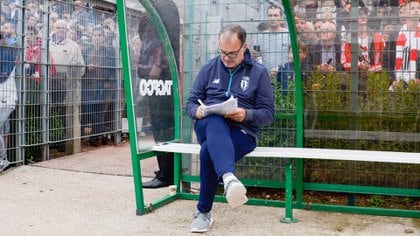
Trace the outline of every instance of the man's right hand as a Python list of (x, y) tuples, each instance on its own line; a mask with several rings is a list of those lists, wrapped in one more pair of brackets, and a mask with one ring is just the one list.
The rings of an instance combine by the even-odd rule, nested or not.
[(336, 68), (333, 66), (325, 63), (320, 65), (319, 65), (318, 69), (319, 67), (319, 71), (320, 70), (323, 72), (327, 72), (336, 71)]
[(201, 119), (204, 118), (204, 108), (201, 104), (197, 109), (196, 113), (196, 117), (197, 119)]

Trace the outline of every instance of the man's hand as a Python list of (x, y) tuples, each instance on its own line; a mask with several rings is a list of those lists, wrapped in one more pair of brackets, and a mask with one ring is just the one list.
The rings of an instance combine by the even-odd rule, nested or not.
[(201, 119), (204, 118), (204, 106), (200, 105), (197, 109), (196, 113), (196, 117), (197, 119)]
[(336, 68), (333, 66), (325, 63), (318, 66), (318, 67), (320, 71), (325, 72), (329, 72), (336, 71)]
[(240, 122), (239, 123), (245, 120), (246, 116), (246, 110), (242, 108), (237, 108), (232, 111), (228, 113), (224, 116), (225, 118), (230, 119), (236, 122)]

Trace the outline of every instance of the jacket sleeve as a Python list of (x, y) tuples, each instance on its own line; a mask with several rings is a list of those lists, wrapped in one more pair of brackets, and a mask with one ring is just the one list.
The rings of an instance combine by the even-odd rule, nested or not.
[(273, 90), (266, 68), (260, 76), (258, 80), (258, 88), (256, 92), (255, 103), (255, 108), (247, 109), (247, 114), (245, 122), (258, 127), (265, 126), (272, 124), (274, 120), (274, 97)]

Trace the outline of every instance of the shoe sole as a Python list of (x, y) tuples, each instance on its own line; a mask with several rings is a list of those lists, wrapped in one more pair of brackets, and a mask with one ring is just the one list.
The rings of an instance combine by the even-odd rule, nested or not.
[(190, 232), (193, 233), (203, 233), (209, 231), (213, 223), (213, 221), (211, 218), (210, 223), (210, 224), (208, 228), (204, 229), (190, 229)]
[(246, 193), (247, 191), (243, 184), (235, 182), (236, 183), (232, 183), (227, 192), (226, 195), (227, 202), (229, 203), (232, 208), (245, 204), (248, 200), (247, 196), (246, 198)]

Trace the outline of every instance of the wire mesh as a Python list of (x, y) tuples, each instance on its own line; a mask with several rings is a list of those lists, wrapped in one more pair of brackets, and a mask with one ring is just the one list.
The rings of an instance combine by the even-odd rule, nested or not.
[[(293, 7), (296, 27), (298, 32), (300, 54), (304, 92), (304, 143), (305, 147), (420, 152), (420, 147), (418, 119), (419, 95), (419, 86), (412, 77), (395, 77), (405, 70), (412, 70), (404, 76), (413, 75), (419, 68), (413, 65), (419, 61), (418, 57), (404, 68), (395, 64), (396, 57), (405, 54), (395, 46), (399, 34), (409, 31), (407, 21), (418, 21), (419, 16), (417, 11), (407, 11), (405, 17), (398, 16), (399, 8), (385, 1), (380, 3), (366, 3), (366, 7), (356, 6), (344, 9), (342, 5), (336, 6), (333, 1), (307, 1), (297, 2)], [(269, 27), (269, 10), (273, 3), (280, 5), (280, 1), (186, 1), (185, 10), (185, 46), (184, 89), (188, 91), (201, 65), (216, 54), (219, 28), (227, 23), (237, 23), (246, 28), (248, 35), (248, 46), (255, 54), (255, 59), (262, 62), (272, 74), (276, 105), (276, 122), (260, 131), (259, 146), (296, 146), (295, 98), (293, 77), (294, 68), (289, 55), (289, 38), (280, 33), (274, 34), (263, 27)], [(304, 182), (391, 187), (418, 189), (420, 185), (419, 167), (415, 165), (401, 165), (373, 163), (322, 161), (304, 161)], [(281, 160), (246, 158), (237, 165), (238, 174), (243, 177), (272, 180), (282, 180)], [(411, 44), (406, 46), (416, 48), (420, 43), (413, 35), (417, 28), (411, 28)], [(412, 50), (413, 59), (419, 53)], [(284, 23), (282, 27), (287, 31), (287, 27)], [(189, 133), (193, 130), (189, 123)], [(184, 99), (189, 95), (185, 92)]]
[[(101, 1), (76, 1), (10, 0), (1, 2), (1, 34), (3, 39), (16, 41), (15, 47), (19, 50), (15, 59), (16, 84), (18, 91), (18, 102), (16, 108), (7, 121), (4, 130), (8, 139), (7, 150), (16, 150), (7, 157), (12, 163), (27, 162), (49, 159), (50, 155), (54, 155), (54, 149), (60, 152), (78, 153), (84, 145), (96, 145), (99, 137), (104, 144), (112, 135), (116, 143), (120, 138), (123, 103), (118, 40), (115, 21), (116, 20), (115, 5)], [(1, 44), (3, 50), (5, 45)], [(98, 36), (93, 36), (98, 32)]]

